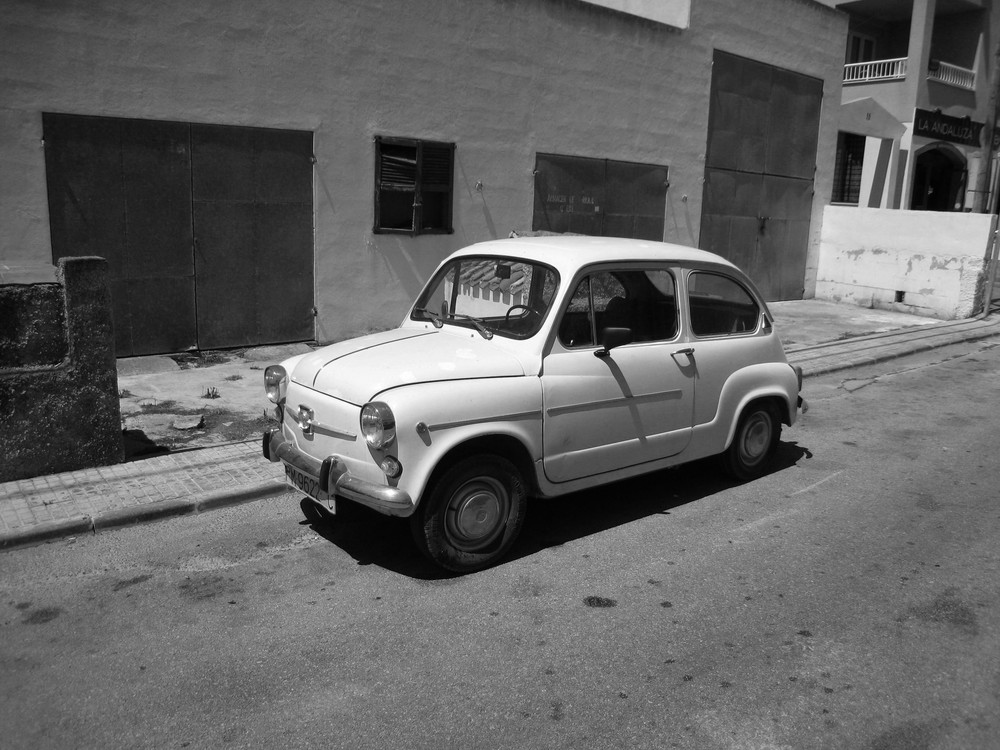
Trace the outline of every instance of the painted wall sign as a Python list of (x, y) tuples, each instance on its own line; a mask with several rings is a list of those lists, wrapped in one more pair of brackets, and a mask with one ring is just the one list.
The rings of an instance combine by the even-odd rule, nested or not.
[(942, 114), (940, 111), (933, 111), (916, 108), (914, 118), (914, 135), (966, 145), (977, 146), (981, 145), (981, 132), (984, 127), (984, 123), (974, 121), (969, 118), (959, 118)]

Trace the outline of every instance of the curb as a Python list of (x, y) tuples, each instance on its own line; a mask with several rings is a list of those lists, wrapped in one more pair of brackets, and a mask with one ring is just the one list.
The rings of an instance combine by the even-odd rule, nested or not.
[(261, 484), (211, 492), (191, 500), (174, 499), (143, 505), (130, 506), (105, 512), (94, 517), (86, 516), (38, 524), (32, 528), (0, 536), (0, 551), (34, 545), (61, 538), (101, 532), (132, 525), (185, 515), (195, 514), (280, 495), (287, 491), (286, 485), (277, 479)]
[[(951, 345), (990, 338), (1000, 335), (1000, 320), (977, 319), (973, 325), (966, 325), (964, 329), (954, 330), (938, 327), (917, 331), (908, 331), (908, 336), (892, 332), (840, 342), (831, 342), (786, 352), (789, 363), (803, 367), (803, 377), (816, 376), (880, 363), (919, 353), (930, 351)], [(878, 341), (878, 348), (868, 345)], [(852, 345), (857, 351), (850, 351)]]

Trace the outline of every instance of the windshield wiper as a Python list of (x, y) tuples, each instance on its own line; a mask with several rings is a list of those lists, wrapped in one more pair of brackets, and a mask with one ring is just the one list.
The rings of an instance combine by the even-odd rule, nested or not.
[(435, 328), (443, 328), (443, 321), (441, 317), (430, 309), (424, 308), (417, 308), (413, 311), (417, 313), (422, 313), (429, 316)]
[(493, 338), (494, 334), (482, 321), (481, 319), (467, 315), (455, 313), (451, 313), (449, 317), (471, 321), (483, 337), (488, 340)]
[(442, 328), (444, 324), (444, 317), (471, 321), (482, 336), (488, 340), (493, 338), (494, 334), (479, 318), (463, 314), (453, 313), (448, 313), (445, 315), (440, 315), (429, 309), (425, 308), (415, 308), (413, 312), (424, 314), (428, 316), (436, 328)]

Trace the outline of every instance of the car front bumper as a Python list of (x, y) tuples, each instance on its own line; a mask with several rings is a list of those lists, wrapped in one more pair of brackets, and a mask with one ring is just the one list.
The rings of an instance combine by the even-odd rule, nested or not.
[(359, 503), (386, 515), (404, 517), (412, 516), (414, 504), (409, 494), (400, 489), (363, 480), (351, 475), (343, 461), (336, 456), (331, 456), (321, 461), (303, 453), (290, 441), (285, 439), (279, 427), (264, 432), (262, 449), (264, 457), (273, 462), (280, 461), (316, 481), (318, 487), (331, 497), (336, 497)]

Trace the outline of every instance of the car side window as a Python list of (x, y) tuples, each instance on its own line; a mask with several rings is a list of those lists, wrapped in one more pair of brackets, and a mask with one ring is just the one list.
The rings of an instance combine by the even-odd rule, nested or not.
[(760, 318), (760, 308), (750, 293), (734, 279), (717, 273), (693, 272), (688, 276), (689, 304), (692, 331), (697, 336), (714, 336), (751, 333), (755, 331)]
[(666, 340), (673, 338), (677, 332), (677, 315), (674, 276), (666, 269), (596, 271), (582, 280), (571, 297), (559, 328), (559, 337), (562, 344), (570, 348), (594, 346), (604, 328), (628, 328), (631, 332), (631, 340), (635, 342)]

